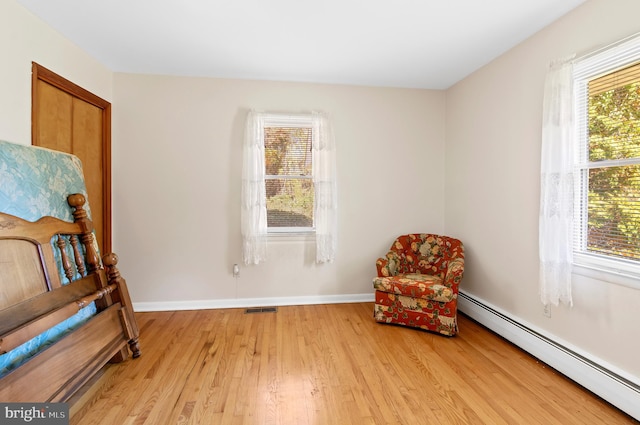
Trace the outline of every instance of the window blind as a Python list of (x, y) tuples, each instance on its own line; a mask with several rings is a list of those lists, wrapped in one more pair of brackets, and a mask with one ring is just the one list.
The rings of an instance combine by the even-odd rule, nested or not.
[(579, 138), (576, 161), (577, 191), (574, 236), (574, 251), (596, 254), (640, 262), (640, 37), (633, 37), (611, 48), (577, 61), (574, 67), (576, 98), (577, 133)]
[(267, 225), (271, 228), (313, 228), (314, 189), (312, 174), (312, 127), (293, 126), (265, 126), (265, 185), (267, 200)]

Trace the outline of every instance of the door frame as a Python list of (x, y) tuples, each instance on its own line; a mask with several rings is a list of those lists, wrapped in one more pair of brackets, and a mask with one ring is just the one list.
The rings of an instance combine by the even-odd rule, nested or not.
[(74, 97), (91, 104), (102, 110), (102, 136), (103, 194), (104, 198), (103, 203), (103, 254), (112, 252), (112, 248), (111, 177), (111, 103), (94, 94), (37, 63), (32, 61), (32, 118), (31, 123), (32, 145), (40, 146), (38, 122), (36, 118), (38, 107), (38, 80), (49, 84)]

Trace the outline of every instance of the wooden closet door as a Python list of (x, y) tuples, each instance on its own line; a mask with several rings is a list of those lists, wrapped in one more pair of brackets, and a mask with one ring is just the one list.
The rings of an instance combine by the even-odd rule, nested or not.
[(32, 101), (32, 144), (77, 155), (82, 162), (90, 207), (98, 244), (103, 254), (111, 252), (111, 193), (110, 122), (111, 104), (106, 101), (39, 65), (33, 62)]

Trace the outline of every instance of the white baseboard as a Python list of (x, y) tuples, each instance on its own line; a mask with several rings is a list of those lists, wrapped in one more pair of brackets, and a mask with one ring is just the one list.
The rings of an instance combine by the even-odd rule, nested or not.
[(508, 340), (623, 411), (636, 419), (640, 420), (640, 379), (636, 377), (625, 376), (621, 371), (617, 371), (605, 362), (585, 353), (554, 337), (520, 320), (516, 320), (504, 312), (481, 299), (470, 294), (461, 291), (458, 300), (458, 310)]
[(230, 299), (204, 300), (182, 301), (156, 302), (134, 302), (133, 307), (135, 312), (168, 311), (231, 308), (241, 308), (271, 306), (304, 305), (321, 304), (355, 303), (358, 302), (374, 302), (374, 293), (367, 293), (365, 294), (328, 295), (287, 297), (246, 298)]

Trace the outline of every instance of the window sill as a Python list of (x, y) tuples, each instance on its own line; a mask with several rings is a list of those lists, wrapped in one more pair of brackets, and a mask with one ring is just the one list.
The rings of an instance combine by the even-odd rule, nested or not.
[(582, 276), (607, 282), (631, 288), (640, 290), (640, 268), (636, 267), (637, 271), (630, 267), (619, 267), (616, 261), (594, 259), (587, 255), (574, 254), (573, 273)]
[(272, 232), (267, 234), (268, 242), (315, 242), (315, 232)]

